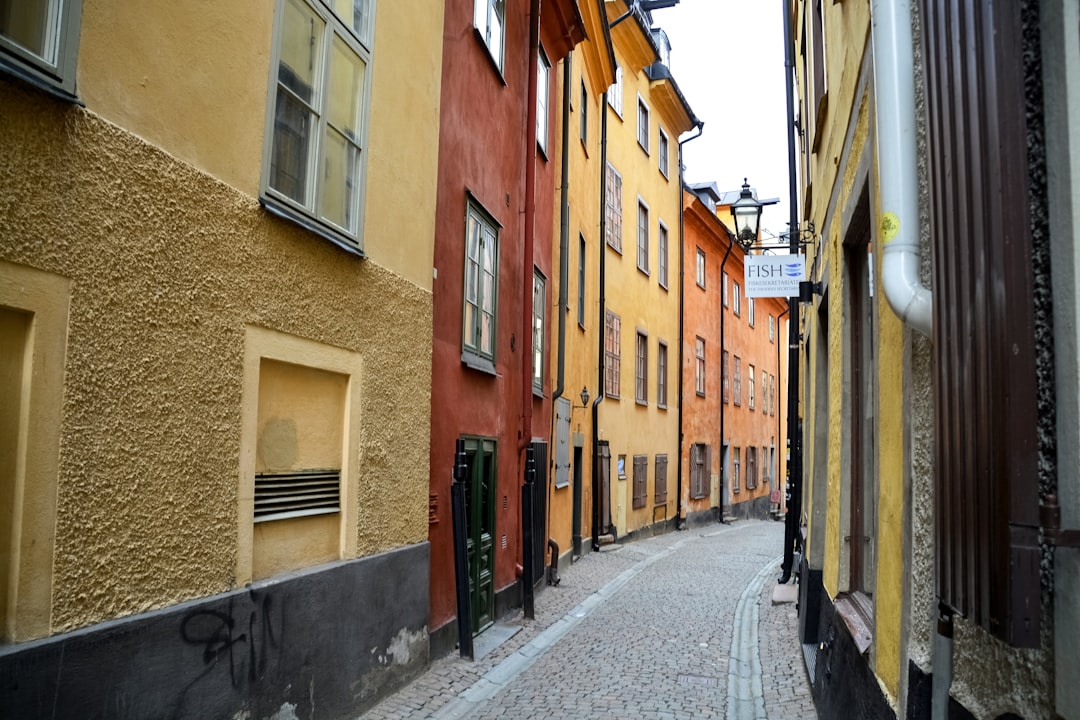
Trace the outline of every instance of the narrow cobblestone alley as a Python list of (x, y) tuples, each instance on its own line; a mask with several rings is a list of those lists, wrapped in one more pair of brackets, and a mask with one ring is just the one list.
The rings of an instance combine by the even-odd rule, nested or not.
[(550, 720), (649, 718), (654, 719), (710, 718), (792, 720), (816, 717), (798, 642), (795, 604), (773, 604), (784, 526), (778, 522), (742, 521), (728, 525), (712, 525), (608, 547), (599, 553), (589, 553), (563, 573), (560, 586), (545, 588), (536, 599), (536, 620), (510, 617), (487, 631), (493, 637), (513, 635), (490, 650), (482, 634), (478, 641), (475, 663), (454, 656), (436, 660), (424, 675), (362, 716), (366, 720), (418, 718), (452, 719), (543, 718)]

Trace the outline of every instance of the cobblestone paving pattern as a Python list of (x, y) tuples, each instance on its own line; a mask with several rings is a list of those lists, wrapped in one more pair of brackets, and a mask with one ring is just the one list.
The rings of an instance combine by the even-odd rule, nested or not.
[[(647, 720), (742, 719), (744, 715), (728, 703), (729, 661), (736, 604), (749, 583), (781, 553), (783, 534), (781, 522), (740, 521), (729, 525), (710, 525), (604, 548), (600, 553), (589, 553), (562, 573), (562, 583), (537, 593), (533, 622), (518, 616), (503, 620), (523, 629), (478, 662), (452, 657), (436, 660), (422, 676), (366, 713), (363, 720), (398, 720), (437, 717), (478, 719), (617, 720), (640, 718)], [(775, 576), (768, 577), (758, 598), (758, 648), (765, 711), (769, 720), (816, 718), (799, 649), (794, 604), (771, 605)], [(495, 694), (467, 707), (459, 695), (487, 687), (492, 677), (502, 678), (509, 677)], [(547, 649), (545, 642), (575, 608), (571, 628)], [(532, 664), (513, 676), (525, 654)], [(626, 583), (609, 594), (613, 580)], [(608, 586), (603, 598), (589, 597)]]

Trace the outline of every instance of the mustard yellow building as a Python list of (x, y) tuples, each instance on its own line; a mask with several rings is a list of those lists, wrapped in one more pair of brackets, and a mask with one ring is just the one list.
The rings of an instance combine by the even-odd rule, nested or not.
[(700, 125), (670, 72), (667, 39), (662, 31), (651, 27), (651, 16), (621, 2), (607, 2), (606, 7), (616, 64), (615, 83), (607, 90), (601, 127), (604, 176), (603, 254), (599, 277), (599, 305), (604, 314), (603, 350), (597, 382), (603, 385), (595, 419), (597, 510), (596, 536), (618, 537), (674, 522), (679, 509), (680, 286), (680, 223), (682, 200), (678, 147), (679, 137)]
[(1077, 169), (1076, 78), (1059, 68), (1075, 66), (1079, 42), (1075, 2), (957, 3), (861, 3), (796, 0), (787, 5), (798, 94), (800, 222), (818, 230), (807, 252), (808, 279), (822, 283), (824, 293), (803, 306), (800, 337), (804, 558), (800, 581), (800, 636), (821, 717), (1012, 718), (1080, 717), (1075, 643), (1078, 552), (1061, 530), (1078, 525), (1077, 480), (1070, 459), (1076, 439), (1075, 236)]
[(0, 360), (0, 507), (0, 708), (17, 717), (80, 716), (91, 706), (111, 717), (270, 717), (303, 704), (331, 717), (358, 712), (426, 666), (428, 595), (427, 503), (431, 343), (431, 295), (443, 16), (440, 2), (294, 0), (185, 3), (34, 0), (0, 4)]
[(599, 277), (601, 250), (601, 186), (604, 150), (602, 143), (604, 95), (615, 79), (615, 63), (604, 0), (587, 0), (578, 4), (587, 37), (552, 71), (559, 88), (560, 112), (554, 115), (554, 159), (558, 179), (554, 212), (553, 275), (552, 297), (556, 299), (556, 320), (553, 324), (549, 369), (554, 406), (552, 435), (553, 467), (549, 506), (548, 537), (554, 539), (563, 563), (589, 551), (596, 522), (594, 511), (595, 488), (593, 434), (595, 409), (600, 399), (597, 352), (603, 337)]

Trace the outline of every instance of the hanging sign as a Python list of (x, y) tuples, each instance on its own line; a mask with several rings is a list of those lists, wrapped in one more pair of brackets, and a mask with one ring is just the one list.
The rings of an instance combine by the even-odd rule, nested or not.
[(745, 294), (748, 298), (771, 297), (799, 297), (799, 283), (805, 279), (805, 256), (800, 255), (746, 255), (744, 266), (744, 278)]

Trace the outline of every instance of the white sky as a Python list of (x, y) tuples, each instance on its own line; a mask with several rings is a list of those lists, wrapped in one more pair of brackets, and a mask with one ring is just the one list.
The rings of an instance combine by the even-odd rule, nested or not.
[(702, 136), (684, 145), (685, 176), (688, 183), (715, 182), (720, 191), (739, 190), (745, 176), (760, 198), (780, 198), (779, 204), (764, 208), (761, 227), (777, 235), (788, 230), (789, 201), (783, 22), (784, 0), (682, 0), (678, 6), (653, 11), (653, 23), (667, 33), (672, 47), (670, 70), (696, 116), (705, 123)]

